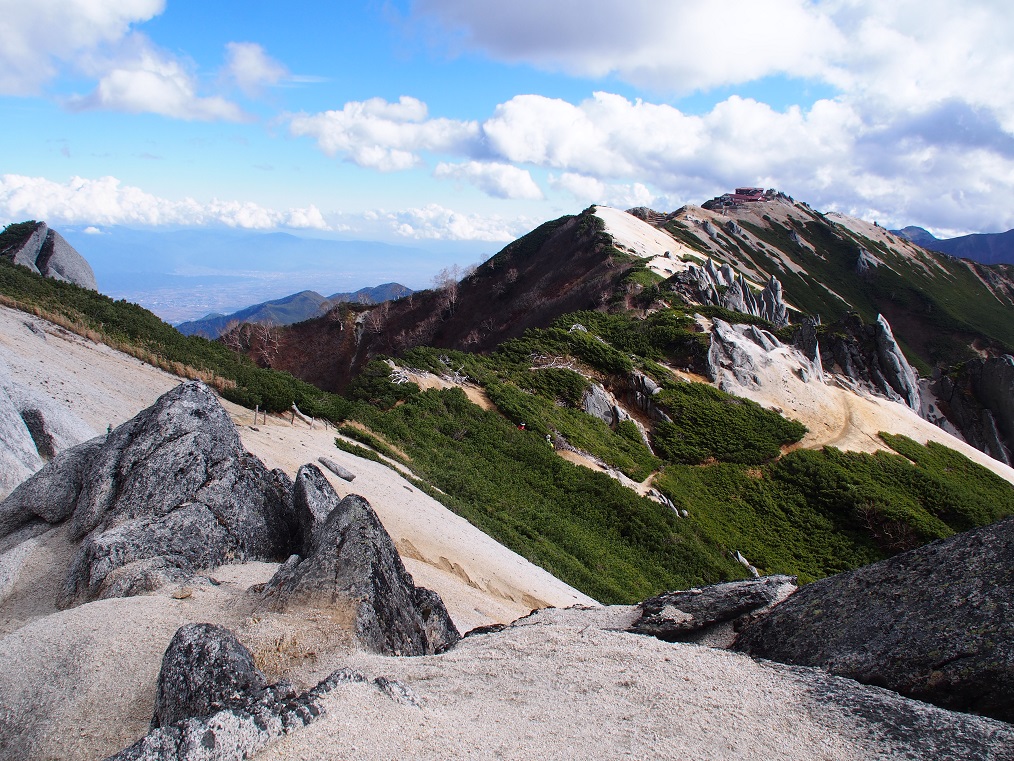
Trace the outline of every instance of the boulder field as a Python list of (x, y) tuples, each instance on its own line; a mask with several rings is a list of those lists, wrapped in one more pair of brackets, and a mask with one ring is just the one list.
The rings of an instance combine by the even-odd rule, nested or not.
[[(0, 571), (13, 565), (27, 545), (49, 549), (54, 583), (35, 592), (53, 593), (61, 609), (23, 623), (9, 619), (0, 646), (0, 755), (6, 758), (105, 757), (133, 761), (260, 758), (507, 757), (649, 754), (659, 757), (846, 759), (885, 757), (1014, 759), (1010, 596), (1014, 518), (799, 588), (791, 576), (766, 577), (665, 593), (637, 605), (540, 610), (507, 626), (484, 627), (461, 637), (438, 594), (416, 585), (368, 501), (355, 494), (341, 498), (315, 464), (303, 465), (292, 479), (245, 451), (232, 423), (208, 387), (192, 381), (179, 385), (132, 419), (102, 436), (63, 449), (0, 503)], [(138, 632), (163, 626), (181, 616), (158, 668), (139, 653), (152, 650)], [(261, 565), (261, 581), (225, 593), (228, 569)], [(116, 730), (117, 711), (139, 711), (148, 730)], [(185, 621), (184, 607), (204, 600), (210, 621)], [(320, 621), (341, 627), (353, 646), (337, 646)]]

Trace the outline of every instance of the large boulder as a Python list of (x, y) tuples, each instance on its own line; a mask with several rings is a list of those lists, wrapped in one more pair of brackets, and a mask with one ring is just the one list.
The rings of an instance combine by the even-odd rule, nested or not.
[(740, 633), (734, 649), (782, 663), (821, 667), (832, 673), (882, 687), (950, 709), (976, 713), (1014, 722), (1014, 544), (1014, 517), (1001, 522), (938, 541), (878, 563), (811, 583)]
[(670, 642), (700, 641), (713, 634), (719, 634), (718, 629), (723, 626), (731, 631), (752, 616), (756, 616), (780, 602), (796, 591), (795, 577), (775, 575), (753, 579), (715, 584), (706, 587), (665, 593), (639, 603), (640, 617), (630, 628), (632, 632), (651, 635)]
[(96, 438), (62, 452), (55, 457), (36, 474), (23, 481), (0, 505), (0, 541), (22, 527), (33, 523), (45, 528), (62, 522), (72, 515), (91, 461), (103, 445), (103, 438)]
[(152, 728), (167, 726), (186, 719), (207, 716), (223, 708), (238, 707), (249, 701), (250, 695), (263, 690), (268, 685), (265, 676), (255, 665), (252, 654), (228, 629), (208, 623), (196, 623), (183, 626), (175, 634), (164, 655), (156, 687), (155, 709), (151, 724)]
[(92, 268), (84, 258), (60, 235), (42, 222), (38, 222), (27, 230), (24, 239), (0, 253), (15, 263), (24, 266), (41, 275), (63, 281), (73, 283), (92, 290), (97, 290), (97, 285)]
[(366, 677), (347, 669), (336, 671), (311, 690), (298, 695), (287, 681), (268, 686), (264, 674), (255, 667), (252, 655), (230, 630), (210, 624), (188, 624), (178, 630), (166, 651), (157, 683), (156, 706), (150, 732), (135, 744), (110, 757), (108, 761), (229, 761), (249, 758), (273, 741), (294, 730), (312, 723), (323, 713), (322, 698), (340, 684), (364, 682)]
[(200, 382), (187, 382), (164, 394), (154, 405), (101, 438), (63, 452), (38, 473), (23, 483), (0, 506), (0, 529), (9, 532), (31, 521), (70, 522), (70, 538), (80, 544), (68, 574), (61, 604), (67, 606), (92, 599), (146, 591), (168, 579), (184, 577), (197, 570), (231, 562), (283, 559), (294, 550), (294, 524), (289, 498), (292, 483), (282, 471), (271, 471), (242, 448), (236, 429), (210, 389)]
[(275, 610), (351, 607), (357, 639), (367, 649), (390, 655), (418, 655), (442, 652), (455, 644), (460, 636), (439, 596), (429, 590), (417, 587), (401, 561), (393, 542), (368, 502), (357, 494), (340, 499), (316, 465), (304, 465), (297, 474), (293, 494), (294, 509), (303, 543), (303, 558), (293, 557), (283, 565), (265, 588), (265, 606)]

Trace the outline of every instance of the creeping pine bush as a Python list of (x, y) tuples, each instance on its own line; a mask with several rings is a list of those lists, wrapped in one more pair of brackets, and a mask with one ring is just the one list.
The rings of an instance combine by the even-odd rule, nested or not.
[(736, 397), (702, 383), (677, 383), (667, 386), (658, 396), (658, 402), (668, 413), (674, 422), (661, 421), (655, 425), (655, 445), (660, 457), (673, 463), (698, 464), (711, 459), (739, 464), (759, 464), (779, 456), (781, 446), (799, 441), (807, 432), (805, 426), (761, 407), (752, 401)]
[(474, 406), (459, 389), (424, 391), (391, 410), (362, 410), (364, 423), (406, 451), (416, 472), (440, 490), (436, 495), (452, 509), (507, 546), (602, 602), (634, 602), (663, 590), (742, 577), (743, 568), (708, 544), (669, 508), (635, 494), (608, 477), (570, 463), (557, 456), (538, 431), (520, 430), (503, 416)]
[(655, 484), (681, 509), (687, 510), (701, 535), (716, 546), (739, 550), (763, 572), (796, 574), (808, 581), (864, 565), (925, 543), (1014, 514), (1014, 486), (960, 454), (936, 443), (923, 446), (903, 436), (880, 435), (899, 454), (843, 452), (833, 448), (794, 451), (775, 461), (756, 467), (719, 463), (705, 467), (669, 466)]

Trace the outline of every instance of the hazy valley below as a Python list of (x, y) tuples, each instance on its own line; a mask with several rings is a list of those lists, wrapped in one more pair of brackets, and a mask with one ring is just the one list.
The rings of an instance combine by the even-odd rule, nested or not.
[(231, 313), (252, 305), (310, 289), (325, 294), (348, 292), (396, 280), (414, 289), (430, 287), (433, 276), (443, 267), (470, 264), (483, 258), (487, 244), (450, 242), (431, 248), (366, 241), (350, 241), (296, 236), (288, 233), (261, 233), (231, 230), (199, 230), (158, 231), (111, 227), (100, 234), (68, 231), (68, 240), (91, 263), (103, 294), (141, 304), (171, 323), (197, 319), (211, 313)]

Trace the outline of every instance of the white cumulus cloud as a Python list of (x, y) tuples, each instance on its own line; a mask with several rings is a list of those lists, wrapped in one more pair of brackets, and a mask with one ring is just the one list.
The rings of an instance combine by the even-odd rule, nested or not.
[(103, 73), (96, 87), (89, 95), (70, 98), (67, 105), (76, 110), (104, 109), (131, 113), (152, 113), (178, 119), (209, 121), (216, 120), (241, 121), (247, 118), (240, 107), (220, 96), (198, 96), (195, 77), (176, 59), (153, 48), (143, 37), (134, 39), (130, 56), (111, 64)]
[(434, 172), (434, 176), (441, 179), (450, 178), (469, 183), (477, 187), (489, 196), (506, 199), (517, 199), (540, 200), (544, 197), (542, 192), (528, 171), (509, 164), (490, 162), (469, 161), (464, 163), (439, 163)]
[(146, 21), (162, 12), (165, 4), (164, 0), (49, 0), (6, 0), (0, 4), (0, 93), (16, 95), (34, 94), (57, 73), (62, 64), (71, 63), (88, 56), (99, 47), (116, 43), (128, 34), (131, 24)]
[(58, 183), (45, 178), (7, 174), (0, 176), (0, 217), (10, 221), (19, 221), (32, 218), (54, 223), (78, 224), (99, 225), (134, 225), (149, 226), (172, 225), (200, 226), (218, 224), (247, 229), (269, 229), (283, 227), (329, 230), (319, 209), (312, 205), (306, 208), (282, 210), (270, 209), (251, 202), (213, 200), (209, 202), (200, 202), (190, 198), (179, 200), (165, 199), (128, 185), (113, 177), (93, 179), (73, 177), (66, 183)]
[(655, 0), (518, 0), (508, 3), (467, 0), (415, 0), (411, 13), (412, 28), (440, 30), (439, 38), (452, 52), (477, 51), (499, 60), (595, 78), (615, 76), (634, 85), (658, 92), (683, 93), (756, 81), (773, 76), (824, 82), (855, 98), (875, 98), (884, 106), (924, 106), (933, 101), (956, 98), (1003, 111), (1010, 126), (1014, 93), (1005, 85), (1014, 75), (1014, 13), (1008, 0), (790, 0), (725, 0), (720, 3), (678, 0), (660, 3)]
[(431, 20), (450, 34), (452, 48), (482, 51), (495, 59), (595, 78), (613, 75), (639, 86), (667, 92), (686, 92), (781, 74), (810, 76), (845, 47), (845, 39), (823, 5), (807, 0), (727, 0), (709, 3), (696, 0), (556, 0), (517, 0), (509, 3), (466, 0), (418, 0), (413, 5), (413, 20)]
[[(468, 182), (494, 197), (538, 199), (528, 166), (552, 171), (550, 186), (581, 201), (624, 206), (695, 203), (742, 184), (776, 187), (812, 203), (877, 215), (882, 222), (932, 224), (969, 231), (1014, 226), (1014, 210), (1005, 201), (1014, 194), (1014, 135), (996, 111), (955, 98), (890, 112), (873, 109), (866, 100), (836, 97), (779, 110), (758, 100), (732, 95), (702, 114), (688, 114), (675, 107), (598, 91), (578, 104), (534, 94), (519, 95), (495, 107), (488, 118), (478, 123), (428, 117), (424, 103), (406, 97), (398, 104), (348, 104), (344, 110), (302, 118), (318, 127), (315, 134), (324, 151), (379, 169), (420, 166), (427, 151), (466, 159), (438, 163), (434, 176)], [(916, 198), (934, 199), (921, 205)]]
[(426, 105), (414, 97), (402, 96), (396, 104), (380, 98), (347, 102), (341, 110), (332, 110), (312, 115), (304, 114), (293, 116), (289, 123), (291, 135), (312, 137), (328, 156), (340, 156), (360, 166), (386, 171), (409, 169), (421, 163), (420, 152), (459, 153), (476, 138), (478, 131), (477, 123), (441, 118), (429, 119)]
[(460, 213), (437, 204), (429, 204), (423, 207), (413, 208), (398, 212), (377, 212), (372, 215), (375, 219), (384, 223), (395, 233), (403, 238), (418, 239), (468, 240), (481, 241), (511, 241), (532, 227), (526, 220), (507, 220), (497, 215)]
[(290, 76), (286, 67), (266, 54), (261, 44), (246, 42), (231, 42), (226, 44), (226, 62), (223, 73), (229, 79), (233, 81), (247, 96), (257, 96), (263, 87), (276, 84)]
[(638, 182), (626, 184), (605, 183), (595, 178), (570, 172), (559, 175), (551, 175), (549, 179), (551, 187), (569, 194), (582, 204), (602, 204), (622, 209), (643, 206), (658, 208), (667, 208), (672, 204), (668, 197), (660, 195), (642, 183)]

